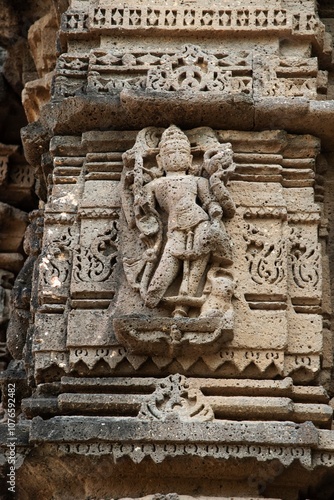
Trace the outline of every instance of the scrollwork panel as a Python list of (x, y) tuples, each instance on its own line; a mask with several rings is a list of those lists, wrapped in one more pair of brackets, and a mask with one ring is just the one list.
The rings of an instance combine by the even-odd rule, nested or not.
[(41, 255), (39, 267), (40, 271), (39, 276), (40, 303), (64, 303), (68, 299), (70, 286), (72, 261), (73, 259), (73, 248), (77, 245), (79, 236), (77, 223), (71, 226), (63, 226), (49, 225), (45, 228), (44, 243), (44, 250)]
[(248, 277), (246, 289), (246, 293), (250, 295), (258, 294), (263, 296), (267, 294), (269, 300), (271, 295), (281, 295), (286, 297), (287, 289), (287, 245), (283, 233), (284, 227), (282, 221), (277, 219), (261, 220), (256, 219), (245, 222), (243, 238), (246, 244), (244, 257), (248, 273)]
[(98, 221), (88, 219), (81, 222), (81, 233), (80, 244), (74, 249), (72, 274), (71, 293), (73, 297), (89, 298), (93, 297), (97, 297), (113, 298), (115, 291), (116, 282), (115, 271), (118, 257), (119, 229), (118, 220), (111, 220), (107, 219)]
[(305, 225), (293, 226), (289, 228), (288, 238), (289, 252), (288, 256), (289, 272), (289, 287), (292, 303), (298, 306), (319, 305), (321, 301), (322, 285), (321, 246), (318, 241), (318, 226), (314, 224), (312, 225)]

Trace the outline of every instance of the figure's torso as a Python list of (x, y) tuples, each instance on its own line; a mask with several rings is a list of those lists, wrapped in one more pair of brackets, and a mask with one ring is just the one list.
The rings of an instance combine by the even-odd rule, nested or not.
[(153, 181), (150, 186), (160, 207), (169, 215), (168, 220), (168, 230), (175, 230), (173, 229), (184, 230), (191, 229), (201, 222), (209, 219), (206, 212), (197, 204), (198, 188), (198, 184), (199, 178), (189, 175), (176, 175), (174, 176), (162, 177)]

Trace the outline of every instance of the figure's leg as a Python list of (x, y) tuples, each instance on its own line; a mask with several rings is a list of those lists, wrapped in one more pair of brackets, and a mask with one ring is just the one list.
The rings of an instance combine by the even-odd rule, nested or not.
[(148, 307), (152, 308), (156, 307), (169, 287), (178, 275), (180, 268), (180, 261), (170, 251), (175, 248), (178, 250), (185, 247), (185, 234), (179, 231), (174, 231), (173, 235), (169, 236), (159, 263), (147, 291), (145, 303)]
[(209, 253), (201, 257), (195, 261), (192, 261), (190, 266), (189, 281), (189, 296), (196, 296), (198, 291), (199, 285), (205, 272), (209, 259)]
[(198, 258), (190, 262), (189, 279), (188, 291), (190, 296), (196, 296), (198, 289), (199, 285), (204, 274), (208, 263), (210, 254), (207, 240), (208, 238), (208, 222), (206, 221), (201, 223), (195, 228), (194, 233), (194, 239), (193, 248), (195, 252), (199, 254)]
[[(206, 221), (199, 224), (193, 231), (193, 237), (192, 248), (187, 249), (184, 255), (185, 259), (189, 254), (189, 262), (184, 262), (183, 277), (180, 289), (180, 295), (192, 297), (197, 295), (199, 285), (205, 272), (209, 259), (210, 254), (206, 240), (208, 237), (208, 223)], [(183, 317), (188, 315), (189, 306), (185, 306), (178, 304), (173, 313), (173, 317)], [(188, 232), (188, 239), (190, 235)], [(195, 254), (197, 258), (194, 259)]]
[[(188, 291), (187, 295), (191, 297), (192, 296), (196, 296), (200, 282), (205, 271), (209, 258), (209, 254), (207, 254), (195, 261), (191, 261), (190, 264), (188, 280)], [(178, 304), (175, 308), (173, 312), (173, 317), (186, 317), (188, 314), (189, 308), (190, 307)]]

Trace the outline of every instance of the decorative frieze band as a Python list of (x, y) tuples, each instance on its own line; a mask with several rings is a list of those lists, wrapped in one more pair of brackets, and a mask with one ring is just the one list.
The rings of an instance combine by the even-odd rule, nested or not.
[(135, 30), (137, 32), (141, 30), (183, 30), (188, 32), (195, 31), (217, 31), (223, 33), (227, 32), (250, 31), (278, 31), (301, 35), (314, 35), (319, 27), (319, 21), (314, 12), (310, 11), (303, 12), (277, 8), (250, 7), (244, 8), (219, 8), (215, 7), (205, 8), (177, 7), (172, 4), (168, 6), (156, 5), (152, 8), (141, 5), (131, 6), (118, 4), (114, 5), (90, 6), (89, 13), (70, 9), (62, 16), (62, 32), (74, 34), (87, 31), (94, 32), (109, 33), (114, 30), (121, 31)]
[[(69, 443), (57, 445), (57, 452), (62, 454), (97, 455), (110, 455), (116, 460), (125, 456), (129, 457), (135, 463), (140, 463), (145, 457), (149, 456), (155, 463), (159, 463), (168, 457), (174, 457), (187, 455), (199, 457), (208, 457), (218, 459), (227, 460), (232, 457), (239, 459), (254, 458), (254, 456), (259, 460), (263, 461), (276, 459), (285, 466), (289, 466), (295, 459), (308, 468), (311, 466), (311, 449), (306, 447), (263, 446), (255, 445), (246, 445), (216, 444), (212, 445), (198, 444), (188, 444), (158, 445), (140, 443), (132, 444), (110, 443), (93, 442), (88, 444), (84, 443)], [(321, 454), (320, 459), (316, 462), (323, 466), (323, 455), (329, 454)], [(328, 466), (333, 463), (333, 455), (329, 464), (325, 464)]]
[(93, 372), (103, 362), (105, 374), (112, 374), (120, 364), (127, 365), (129, 373), (133, 374), (147, 362), (151, 364), (154, 371), (158, 375), (163, 369), (176, 363), (186, 371), (190, 368), (197, 374), (196, 363), (200, 366), (204, 363), (209, 373), (216, 374), (226, 369), (235, 376), (252, 367), (256, 370), (257, 375), (262, 374), (263, 378), (269, 368), (279, 375), (291, 376), (298, 370), (304, 370), (312, 375), (318, 373), (320, 366), (320, 354), (308, 355), (286, 355), (281, 351), (234, 349), (219, 352), (213, 355), (193, 359), (184, 357), (176, 359), (157, 357), (150, 358), (146, 356), (129, 354), (122, 346), (107, 346), (103, 347), (84, 347), (72, 348), (68, 351), (50, 351), (46, 352), (42, 350), (35, 352), (36, 364), (36, 371), (42, 374), (44, 370), (47, 370), (53, 366), (58, 366), (64, 370), (64, 374), (69, 373), (83, 363), (87, 368), (87, 372)]
[[(311, 467), (311, 450), (317, 445), (317, 431), (313, 424), (309, 422), (297, 425), (292, 423), (270, 423), (267, 427), (258, 422), (233, 422), (229, 421), (215, 422), (174, 423), (172, 432), (169, 425), (158, 422), (142, 422), (130, 417), (118, 417), (116, 421), (113, 417), (98, 418), (98, 423), (94, 417), (55, 417), (49, 420), (33, 419), (29, 438), (32, 443), (40, 443), (47, 439), (65, 453), (115, 453), (115, 458), (130, 456), (135, 462), (139, 462), (146, 456), (150, 456), (157, 464), (168, 457), (183, 455), (207, 456), (226, 459), (232, 456), (244, 458), (257, 456), (260, 462), (277, 458), (287, 466), (297, 459), (306, 467)], [(88, 435), (82, 430), (84, 426), (90, 428), (89, 443), (82, 436)], [(133, 432), (136, 432), (137, 440), (133, 445)], [(190, 434), (185, 444), (185, 432)], [(52, 426), (53, 432), (49, 432)]]
[[(82, 94), (93, 94), (104, 95), (118, 93), (124, 89), (157, 91), (162, 92), (190, 91), (195, 92), (214, 92), (223, 96), (241, 94), (245, 96), (278, 97), (302, 97), (313, 99), (317, 98), (317, 92), (326, 92), (320, 84), (317, 58), (299, 58), (296, 66), (296, 58), (257, 55), (254, 51), (230, 51), (229, 49), (211, 52), (196, 45), (188, 44), (176, 51), (162, 51), (157, 48), (149, 51), (134, 49), (124, 51), (100, 49), (93, 50), (89, 53), (63, 53), (58, 60), (54, 91), (54, 99)], [(301, 173), (292, 169), (293, 165), (288, 165), (290, 172), (287, 181), (292, 181)]]

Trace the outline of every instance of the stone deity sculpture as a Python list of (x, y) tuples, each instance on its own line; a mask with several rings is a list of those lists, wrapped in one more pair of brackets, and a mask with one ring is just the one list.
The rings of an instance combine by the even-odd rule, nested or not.
[[(232, 264), (232, 251), (231, 244), (221, 217), (231, 218), (235, 212), (235, 206), (225, 184), (234, 168), (231, 144), (219, 145), (206, 151), (203, 158), (202, 173), (194, 167), (189, 138), (177, 127), (172, 125), (162, 133), (160, 141), (155, 149), (157, 165), (150, 168), (144, 168), (143, 158), (154, 152), (139, 146), (144, 143), (138, 139), (134, 148), (125, 154), (125, 163), (130, 166), (134, 159), (134, 168), (127, 170), (123, 183), (123, 207), (129, 227), (139, 230), (139, 237), (145, 245), (146, 249), (139, 258), (124, 258), (123, 262), (126, 275), (130, 284), (139, 291), (146, 306), (152, 309), (162, 304), (173, 305), (173, 317), (187, 317), (190, 309), (203, 306), (203, 315), (217, 314), (218, 308), (216, 304), (213, 311), (203, 304), (211, 291), (217, 290), (217, 284), (212, 286), (216, 274), (224, 275), (224, 288), (229, 281), (231, 290), (234, 286), (230, 273), (224, 270)], [(206, 282), (209, 271), (210, 279)], [(134, 207), (132, 213), (131, 201)]]

